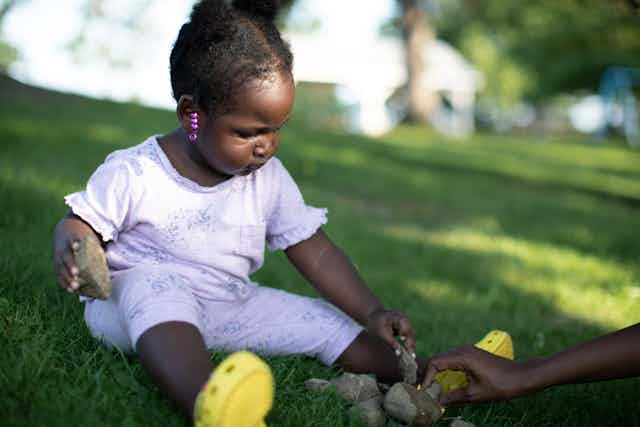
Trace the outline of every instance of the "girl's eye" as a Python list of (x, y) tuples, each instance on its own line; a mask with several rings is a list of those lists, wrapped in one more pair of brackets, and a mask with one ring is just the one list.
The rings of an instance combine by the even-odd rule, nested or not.
[(258, 136), (253, 132), (241, 130), (236, 130), (235, 132), (238, 137), (245, 139), (249, 139), (253, 137)]

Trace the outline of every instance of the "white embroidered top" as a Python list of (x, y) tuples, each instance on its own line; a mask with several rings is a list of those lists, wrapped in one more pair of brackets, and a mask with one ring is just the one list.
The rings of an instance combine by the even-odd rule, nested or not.
[(320, 226), (326, 223), (326, 210), (306, 205), (297, 186), (278, 158), (272, 158), (261, 168), (246, 176), (235, 176), (213, 187), (204, 187), (180, 175), (173, 167), (154, 136), (136, 146), (111, 153), (92, 175), (85, 190), (65, 196), (65, 201), (72, 211), (93, 227), (107, 243), (106, 250), (107, 262), (112, 273), (144, 264), (173, 269), (189, 278), (196, 296), (216, 300), (235, 300), (249, 297), (256, 285), (248, 277), (263, 265), (265, 240), (271, 250), (284, 249), (312, 236)]

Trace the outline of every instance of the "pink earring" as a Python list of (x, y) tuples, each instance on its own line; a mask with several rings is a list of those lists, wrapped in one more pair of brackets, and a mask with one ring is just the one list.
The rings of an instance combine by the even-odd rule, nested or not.
[(189, 140), (192, 142), (197, 142), (198, 138), (197, 132), (199, 128), (198, 123), (198, 113), (196, 112), (191, 112), (190, 115), (190, 127), (191, 131), (188, 135)]

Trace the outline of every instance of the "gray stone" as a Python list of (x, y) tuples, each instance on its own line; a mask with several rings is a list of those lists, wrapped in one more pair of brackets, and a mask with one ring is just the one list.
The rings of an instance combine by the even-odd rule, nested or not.
[(432, 399), (427, 393), (421, 392), (411, 385), (404, 383), (395, 383), (391, 388), (384, 398), (383, 405), (387, 413), (394, 418), (408, 425), (421, 427), (425, 426), (429, 426), (439, 419), (441, 415), (441, 409), (437, 402)]
[(78, 293), (85, 296), (101, 299), (108, 299), (111, 293), (111, 287), (110, 276), (104, 252), (99, 242), (95, 236), (91, 235), (86, 235), (79, 243), (79, 247), (74, 252), (75, 264), (79, 271), (78, 278), (78, 282), (79, 286)]
[(377, 383), (374, 378), (368, 375), (359, 375), (348, 373), (344, 373), (344, 374), (331, 380), (330, 383), (334, 385), (337, 393), (339, 395), (344, 399), (351, 402), (362, 402), (377, 397), (382, 396), (382, 394), (378, 388)]
[(378, 396), (361, 402), (356, 403), (350, 410), (353, 414), (357, 416), (370, 427), (384, 427), (386, 418), (381, 405), (382, 403), (382, 396)]
[(438, 381), (434, 381), (430, 386), (424, 389), (424, 392), (428, 394), (434, 401), (438, 401), (439, 398), (441, 393), (441, 386)]
[(467, 422), (461, 419), (455, 419), (450, 422), (449, 427), (476, 427), (471, 423)]
[(416, 360), (412, 356), (405, 348), (401, 346), (401, 353), (399, 357), (399, 368), (404, 382), (413, 385), (415, 385), (417, 381), (417, 368), (418, 368)]

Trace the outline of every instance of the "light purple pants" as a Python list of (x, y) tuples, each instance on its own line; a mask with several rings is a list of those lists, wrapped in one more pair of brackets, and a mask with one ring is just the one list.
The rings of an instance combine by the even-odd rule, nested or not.
[(109, 300), (90, 300), (85, 303), (85, 320), (92, 335), (110, 346), (115, 346), (127, 353), (134, 352), (138, 338), (148, 329), (161, 323), (172, 321), (182, 321), (195, 325), (202, 334), (208, 349), (231, 352), (241, 350), (248, 350), (267, 355), (283, 355), (302, 354), (317, 358), (326, 365), (331, 365), (353, 341), (363, 329), (346, 315), (321, 299), (308, 298), (268, 287), (258, 286), (247, 300), (230, 302), (207, 300), (193, 296), (186, 277), (169, 271), (134, 268), (115, 275), (112, 280), (112, 294)]

